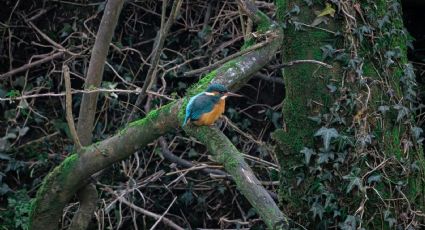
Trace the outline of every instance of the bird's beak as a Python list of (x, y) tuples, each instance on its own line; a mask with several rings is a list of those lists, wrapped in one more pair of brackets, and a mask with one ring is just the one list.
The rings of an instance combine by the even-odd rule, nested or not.
[(236, 94), (231, 92), (228, 92), (224, 95), (228, 96), (239, 97), (243, 97), (243, 95)]

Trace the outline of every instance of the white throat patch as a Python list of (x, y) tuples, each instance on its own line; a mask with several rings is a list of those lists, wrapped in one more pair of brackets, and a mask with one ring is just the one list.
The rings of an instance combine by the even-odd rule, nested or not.
[(222, 96), (219, 98), (223, 100), (227, 98), (227, 95), (223, 95), (225, 96)]

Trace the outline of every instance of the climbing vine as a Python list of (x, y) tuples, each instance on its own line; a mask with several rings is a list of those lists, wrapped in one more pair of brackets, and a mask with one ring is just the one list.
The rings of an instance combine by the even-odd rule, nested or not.
[[(284, 60), (292, 58), (314, 58), (333, 64), (333, 71), (328, 72), (315, 66), (302, 66), (283, 70), (287, 88), (283, 111), (286, 128), (273, 133), (281, 152), (279, 157), (282, 166), (281, 183), (281, 202), (294, 216), (294, 221), (309, 228), (316, 224), (324, 228), (356, 229), (401, 228), (417, 227), (423, 218), (424, 204), (423, 198), (424, 186), (423, 178), (425, 169), (421, 144), (423, 130), (416, 125), (415, 112), (419, 106), (416, 94), (416, 82), (413, 69), (407, 59), (407, 49), (411, 40), (403, 25), (399, 0), (384, 1), (340, 1), (333, 0), (323, 3), (316, 1), (294, 1), (290, 3), (279, 1), (278, 7), (279, 17), (286, 26), (287, 44)], [(303, 51), (293, 49), (303, 47)], [(295, 40), (296, 37), (305, 39)]]

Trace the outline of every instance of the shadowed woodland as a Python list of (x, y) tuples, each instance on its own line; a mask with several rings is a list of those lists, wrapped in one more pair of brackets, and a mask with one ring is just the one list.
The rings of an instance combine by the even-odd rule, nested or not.
[[(424, 2), (412, 0), (355, 0), (351, 1), (281, 0), (188, 1), (178, 0), (118, 0), (98, 1), (76, 0), (6, 1), (0, 1), (0, 229), (353, 229), (422, 229), (425, 225), (425, 161), (423, 149), (423, 98), (425, 59)], [(213, 126), (182, 125), (189, 99), (206, 90), (211, 83), (219, 83), (244, 97), (227, 98), (225, 113)]]

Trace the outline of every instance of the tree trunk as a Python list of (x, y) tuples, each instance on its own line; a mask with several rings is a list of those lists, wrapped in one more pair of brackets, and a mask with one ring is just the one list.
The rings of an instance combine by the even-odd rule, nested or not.
[(423, 221), (425, 184), (424, 179), (425, 164), (419, 136), (421, 129), (416, 127), (414, 110), (416, 102), (414, 73), (407, 59), (407, 47), (408, 37), (401, 18), (401, 6), (398, 1), (376, 1), (366, 0), (354, 2), (350, 1), (327, 5), (301, 0), (287, 1), (277, 0), (277, 17), (286, 23), (283, 62), (301, 59), (314, 59), (333, 64), (331, 72), (315, 64), (300, 64), (286, 68), (282, 71), (285, 83), (286, 95), (283, 108), (284, 128), (273, 134), (280, 150), (278, 156), (282, 169), (279, 196), (285, 210), (294, 220), (308, 228), (331, 228), (354, 229), (363, 227), (367, 229), (400, 228), (414, 227)]

